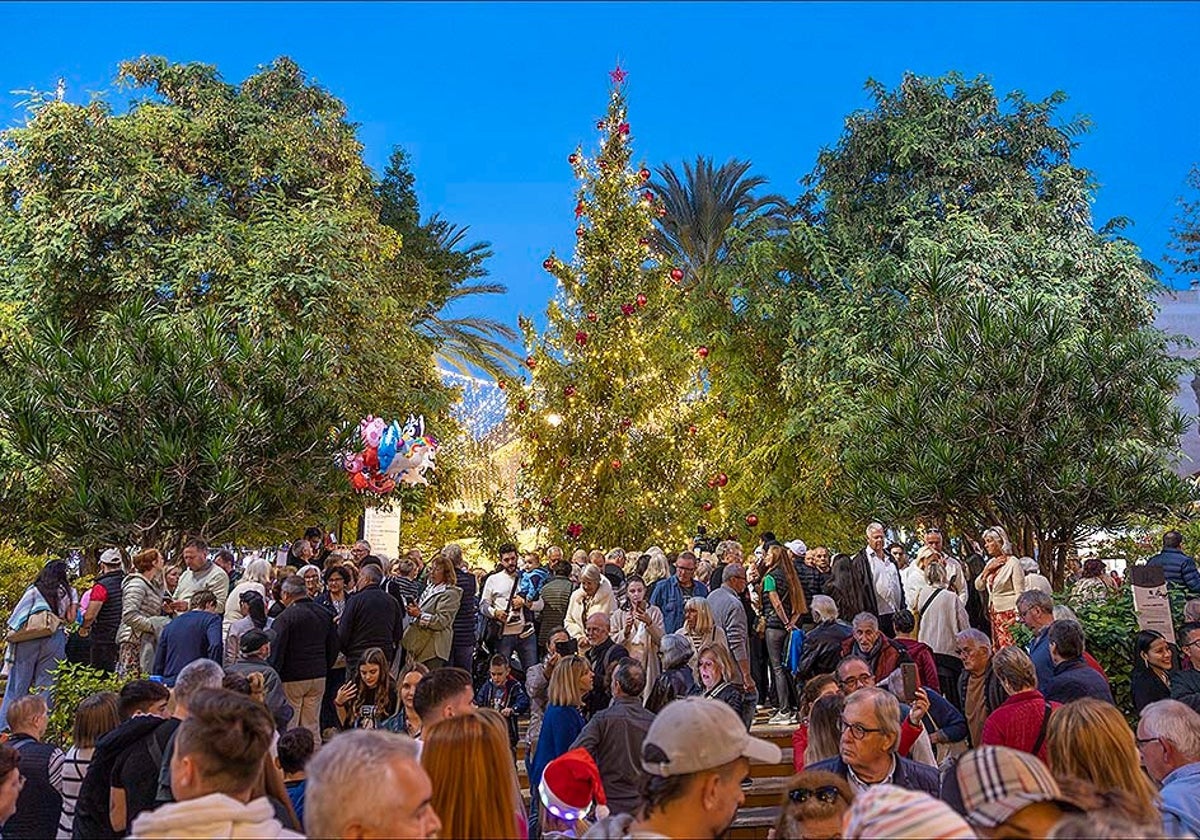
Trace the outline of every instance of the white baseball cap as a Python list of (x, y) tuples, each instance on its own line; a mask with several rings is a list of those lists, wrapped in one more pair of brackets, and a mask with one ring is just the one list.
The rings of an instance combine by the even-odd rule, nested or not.
[[(778, 763), (782, 756), (781, 749), (773, 743), (753, 737), (748, 733), (740, 716), (726, 703), (711, 698), (689, 697), (671, 702), (658, 713), (645, 736), (642, 749), (642, 767), (649, 774), (664, 777), (681, 776), (721, 767), (741, 757), (768, 764)], [(655, 747), (666, 756), (665, 760), (651, 761), (646, 756), (648, 747)]]
[(784, 544), (787, 549), (793, 554), (799, 556), (806, 554), (807, 550), (806, 544), (801, 539), (796, 539)]
[(118, 566), (122, 564), (121, 552), (116, 548), (109, 548), (102, 553), (99, 558), (100, 565), (111, 565)]

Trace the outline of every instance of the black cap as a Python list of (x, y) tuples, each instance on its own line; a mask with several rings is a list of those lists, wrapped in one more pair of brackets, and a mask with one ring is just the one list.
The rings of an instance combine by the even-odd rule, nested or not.
[(270, 643), (271, 639), (267, 632), (257, 629), (253, 629), (240, 636), (240, 649), (242, 653), (250, 653), (258, 651), (266, 645)]

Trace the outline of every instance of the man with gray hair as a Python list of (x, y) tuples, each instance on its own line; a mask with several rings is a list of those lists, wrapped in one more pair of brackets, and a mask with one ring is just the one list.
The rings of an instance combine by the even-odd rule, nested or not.
[(351, 557), (357, 567), (361, 564), (366, 557), (371, 555), (372, 549), (370, 543), (365, 540), (358, 540), (352, 546), (350, 550)]
[(381, 730), (352, 730), (339, 735), (317, 753), (306, 767), (305, 827), (308, 837), (335, 838), (366, 838), (371, 837), (436, 838), (442, 824), (432, 806), (432, 783), (419, 762), (419, 745), (408, 737)]
[(123, 799), (125, 807), (118, 827), (116, 812), (112, 817), (114, 830), (123, 831), (141, 811), (154, 808), (156, 804), (175, 801), (171, 786), (171, 758), (173, 754), (175, 737), (180, 724), (190, 716), (189, 706), (192, 698), (201, 690), (221, 688), (224, 672), (217, 662), (207, 659), (199, 659), (182, 668), (173, 689), (174, 710), (173, 717), (164, 722), (150, 734), (142, 750), (149, 756), (162, 756), (149, 778), (157, 780), (157, 787), (152, 793), (146, 789), (145, 773), (141, 772), (132, 747), (119, 757), (112, 776), (115, 781), (121, 777), (125, 782)]
[(742, 716), (748, 727), (753, 719), (758, 698), (756, 685), (753, 678), (750, 662), (748, 619), (741, 595), (747, 589), (747, 572), (743, 566), (733, 561), (725, 565), (722, 574), (722, 583), (706, 597), (716, 625), (724, 629), (730, 652), (740, 671), (745, 699), (742, 708)]
[[(892, 562), (884, 550), (885, 533), (883, 525), (873, 521), (866, 529), (866, 545), (851, 559), (851, 570), (854, 583), (854, 591), (862, 601), (862, 611), (880, 615), (881, 606), (878, 602), (875, 569)], [(888, 612), (888, 626), (892, 616)]]
[(598, 767), (610, 810), (613, 814), (632, 813), (640, 802), (640, 784), (644, 774), (638, 760), (643, 742), (655, 716), (643, 707), (641, 698), (646, 684), (646, 672), (641, 663), (627, 657), (617, 663), (611, 682), (612, 701), (609, 706), (593, 715), (572, 744), (570, 749), (583, 748), (592, 755)]
[(1008, 694), (992, 667), (992, 644), (988, 636), (980, 631), (972, 628), (960, 632), (956, 635), (957, 653), (963, 664), (963, 669), (958, 678), (958, 696), (962, 704), (961, 708), (967, 720), (971, 747), (982, 746), (982, 731), (987, 717), (1007, 699)]
[(281, 599), (285, 607), (271, 627), (276, 636), (271, 647), (270, 662), (280, 676), (284, 692), (293, 710), (293, 726), (307, 728), (313, 733), (315, 742), (320, 743), (320, 708), (328, 672), (333, 666), (339, 653), (339, 637), (331, 613), (309, 597), (303, 578), (292, 574), (281, 584)]
[(839, 611), (836, 603), (829, 595), (817, 594), (810, 604), (815, 625), (805, 636), (796, 671), (796, 681), (800, 684), (815, 676), (834, 672), (841, 657), (842, 644), (852, 635), (851, 627), (839, 619)]
[(1161, 785), (1160, 797), (1165, 835), (1169, 837), (1200, 836), (1200, 714), (1178, 700), (1164, 699), (1146, 705), (1142, 710), (1136, 736), (1142, 764), (1154, 781)]
[(394, 660), (401, 638), (403, 627), (401, 610), (398, 602), (381, 588), (383, 574), (379, 567), (372, 564), (362, 566), (358, 576), (357, 589), (353, 597), (347, 599), (342, 616), (337, 625), (340, 647), (346, 658), (347, 675), (356, 674), (358, 662), (367, 650), (376, 647), (382, 649), (389, 662)]
[(839, 755), (810, 765), (807, 770), (832, 772), (844, 778), (857, 794), (875, 785), (888, 784), (938, 797), (940, 786), (938, 770), (897, 755), (900, 733), (900, 706), (895, 696), (879, 688), (862, 688), (847, 696), (840, 720)]

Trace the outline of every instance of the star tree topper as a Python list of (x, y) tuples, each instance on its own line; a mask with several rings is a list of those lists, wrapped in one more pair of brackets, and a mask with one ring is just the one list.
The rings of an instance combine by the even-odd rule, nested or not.
[(619, 85), (623, 83), (628, 74), (620, 65), (618, 62), (614, 70), (610, 71), (610, 78), (612, 79), (613, 83)]

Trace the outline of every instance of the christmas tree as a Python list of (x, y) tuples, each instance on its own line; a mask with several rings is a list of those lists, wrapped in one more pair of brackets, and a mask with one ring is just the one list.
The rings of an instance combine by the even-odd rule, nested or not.
[(647, 185), (652, 173), (643, 165), (632, 168), (631, 136), (623, 88), (625, 72), (619, 67), (610, 74), (613, 83), (606, 116), (597, 125), (603, 136), (597, 156), (590, 160), (579, 147), (567, 158), (580, 182), (575, 210), (577, 243), (570, 263), (551, 253), (543, 267), (557, 279), (558, 291), (548, 307), (546, 329), (539, 335), (530, 321), (522, 319), (528, 356), (525, 363), (531, 381), (509, 388), (509, 409), (525, 447), (518, 487), (519, 502), (526, 524), (543, 525), (545, 538), (585, 545), (647, 546), (653, 540), (677, 542), (693, 527), (704, 503), (695, 495), (706, 479), (697, 463), (695, 415), (706, 391), (701, 369), (708, 348), (691, 346), (683, 337), (682, 269), (663, 262), (654, 249), (654, 220), (666, 212)]

